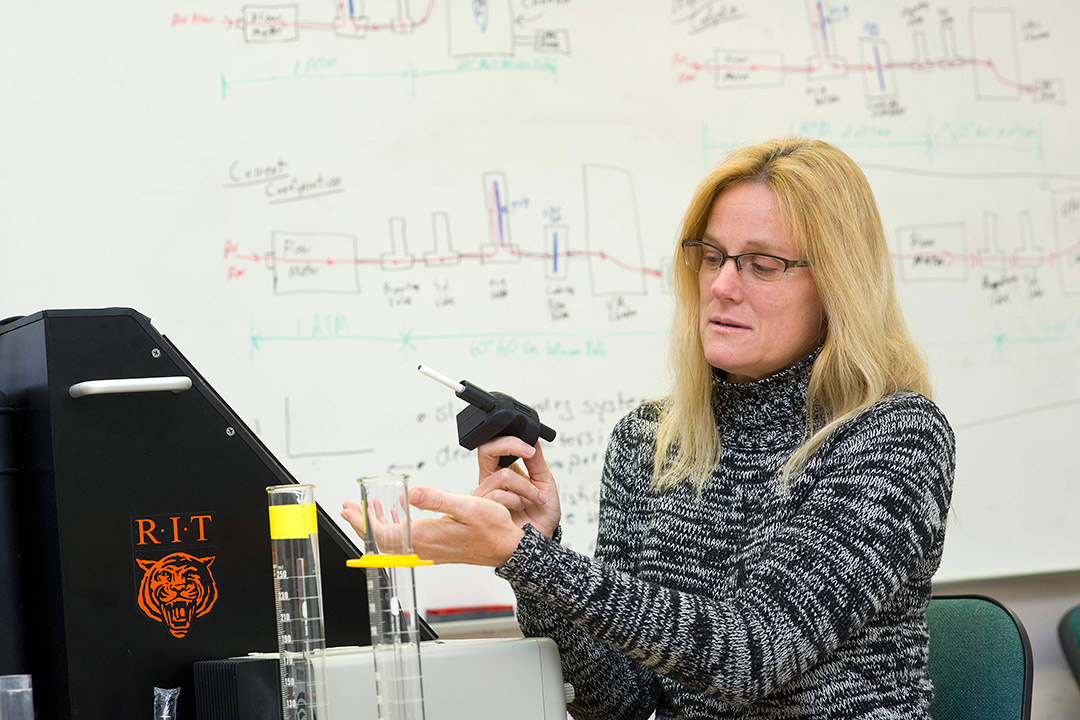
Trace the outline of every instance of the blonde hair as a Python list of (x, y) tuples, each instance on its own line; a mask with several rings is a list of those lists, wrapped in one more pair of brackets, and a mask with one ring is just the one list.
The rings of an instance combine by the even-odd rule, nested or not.
[[(787, 486), (831, 432), (881, 399), (904, 389), (931, 396), (926, 360), (909, 333), (895, 292), (890, 256), (873, 193), (864, 174), (846, 154), (825, 142), (798, 138), (782, 138), (736, 150), (699, 184), (684, 216), (679, 239), (701, 239), (714, 201), (725, 189), (739, 183), (761, 183), (776, 194), (782, 222), (800, 251), (799, 259), (808, 259), (826, 319), (825, 343), (812, 368), (807, 395), (807, 423), (803, 442), (784, 464), (781, 481)], [(685, 265), (677, 243), (672, 265), (676, 304), (671, 351), (674, 385), (659, 421), (652, 486), (661, 492), (688, 480), (695, 483), (699, 493), (721, 460), (721, 446), (713, 405), (713, 369), (706, 361), (700, 335), (700, 294), (698, 274)]]

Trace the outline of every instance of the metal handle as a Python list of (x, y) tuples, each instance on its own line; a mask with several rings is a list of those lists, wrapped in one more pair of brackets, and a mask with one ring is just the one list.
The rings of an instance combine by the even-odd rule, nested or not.
[(74, 398), (92, 395), (170, 391), (177, 393), (190, 389), (192, 385), (191, 379), (185, 376), (167, 377), (131, 378), (85, 381), (72, 385), (69, 389), (69, 395)]

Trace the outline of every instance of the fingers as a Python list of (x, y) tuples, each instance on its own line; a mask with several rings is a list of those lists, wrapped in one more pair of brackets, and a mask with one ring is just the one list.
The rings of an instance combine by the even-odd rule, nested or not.
[(456, 494), (429, 487), (418, 487), (410, 490), (410, 504), (417, 508), (442, 513), (447, 517), (463, 525), (486, 525), (510, 518), (505, 508), (484, 498)]
[(375, 499), (369, 503), (369, 515), (373, 521), (385, 522), (383, 507), (381, 502), (379, 499)]
[(428, 488), (416, 488), (410, 494), (410, 501), (415, 507), (444, 513), (440, 518), (423, 518), (413, 522), (413, 548), (421, 558), (433, 560), (437, 563), (461, 563), (497, 567), (505, 563), (519, 543), (524, 532), (512, 520), (506, 508), (484, 499), (465, 495), (455, 495)]
[[(548, 498), (544, 491), (523, 475), (505, 469), (487, 477), (474, 491), (472, 495), (494, 500), (513, 510), (522, 509), (524, 499), (538, 505), (546, 504)], [(503, 500), (511, 500), (510, 504)]]
[(534, 447), (513, 436), (501, 436), (493, 439), (477, 447), (480, 473), (481, 478), (500, 470), (499, 461), (502, 456), (510, 455), (525, 459), (532, 457), (535, 451)]
[(411, 505), (420, 509), (443, 513), (456, 518), (458, 514), (465, 512), (466, 500), (470, 499), (469, 496), (463, 496), (450, 493), (435, 488), (425, 487), (415, 487), (410, 492), (409, 501)]
[[(442, 517), (417, 519), (412, 522), (412, 551), (424, 559), (431, 559), (438, 563), (462, 563), (499, 567), (510, 557), (523, 535), (521, 528), (513, 521), (508, 510), (496, 502), (468, 495), (459, 495), (428, 487), (416, 487), (409, 492), (409, 503), (419, 509), (442, 513)], [(375, 538), (375, 547), (369, 547), (366, 552), (403, 552), (402, 524), (387, 521), (387, 516), (396, 521), (401, 516), (391, 507), (388, 514), (381, 504), (377, 510), (371, 502), (368, 508), (368, 529)], [(365, 513), (355, 502), (344, 502), (342, 515), (363, 538)]]
[(361, 508), (355, 502), (347, 501), (343, 504), (343, 508), (341, 515), (350, 525), (358, 535), (362, 538), (365, 532), (363, 514)]
[(523, 460), (527, 472), (522, 470), (516, 462), (510, 469), (523, 476), (552, 481), (552, 475), (544, 457), (540, 441), (531, 446), (515, 437), (507, 436), (494, 439), (478, 447), (478, 460), (481, 481), (500, 470), (499, 459), (505, 455), (513, 455)]
[(538, 442), (534, 448), (535, 452), (530, 456), (523, 459), (529, 476), (535, 481), (541, 481), (554, 483), (554, 479), (545, 459), (541, 444)]
[(346, 519), (367, 546), (366, 552), (385, 552), (394, 553), (403, 551), (405, 544), (404, 528), (401, 522), (401, 515), (396, 507), (390, 507), (389, 518), (381, 501), (374, 498), (367, 506), (366, 519), (363, 509), (354, 502), (346, 501), (343, 505), (341, 516)]

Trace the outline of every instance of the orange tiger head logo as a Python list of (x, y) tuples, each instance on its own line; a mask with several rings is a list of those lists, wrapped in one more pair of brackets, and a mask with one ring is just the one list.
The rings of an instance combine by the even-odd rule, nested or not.
[(138, 604), (146, 615), (159, 622), (164, 622), (174, 637), (181, 638), (188, 632), (194, 619), (209, 613), (217, 599), (217, 589), (210, 568), (216, 556), (200, 558), (176, 551), (156, 561), (137, 559), (138, 564), (144, 571), (138, 594)]

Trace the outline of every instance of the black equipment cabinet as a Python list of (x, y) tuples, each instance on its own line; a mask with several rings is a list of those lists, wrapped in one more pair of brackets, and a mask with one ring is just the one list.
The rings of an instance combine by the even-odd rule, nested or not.
[[(25, 645), (39, 718), (151, 718), (154, 687), (180, 687), (179, 720), (194, 720), (193, 661), (277, 650), (266, 486), (296, 482), (181, 354), (144, 316), (130, 309), (44, 311), (0, 326), (0, 387), (17, 409), (14, 422), (15, 477)], [(345, 560), (361, 553), (319, 507), (320, 548), (328, 645), (370, 644), (364, 573), (345, 569)], [(189, 377), (193, 386), (182, 392), (140, 392), (72, 397), (68, 390), (77, 383), (104, 379)]]
[(6, 395), (0, 390), (0, 618), (4, 622), (0, 626), (0, 676), (26, 673), (28, 669), (23, 621), (19, 542), (18, 537), (18, 516), (16, 502), (16, 484), (12, 428), (14, 411), (10, 406)]

